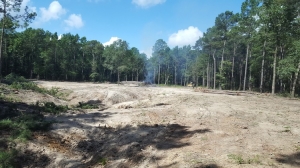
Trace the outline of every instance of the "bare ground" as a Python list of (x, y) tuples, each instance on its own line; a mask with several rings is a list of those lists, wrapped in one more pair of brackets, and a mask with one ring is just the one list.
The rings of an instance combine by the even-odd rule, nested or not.
[(274, 97), (264, 94), (236, 93), (230, 94), (224, 91), (213, 92), (201, 89), (166, 87), (135, 87), (131, 85), (99, 84), (87, 83), (53, 82), (38, 81), (39, 86), (48, 88), (55, 87), (59, 88), (61, 95), (61, 99), (27, 92), (17, 95), (29, 104), (38, 101), (52, 101), (56, 103), (75, 107), (80, 102), (87, 102), (98, 105), (98, 109), (82, 110), (74, 110), (58, 116), (48, 116), (48, 118), (57, 120), (50, 133), (36, 134), (34, 140), (23, 147), (23, 150), (30, 150), (34, 162), (44, 163), (44, 165), (36, 164), (36, 167), (161, 167), (252, 167), (300, 167), (300, 101), (286, 98)]

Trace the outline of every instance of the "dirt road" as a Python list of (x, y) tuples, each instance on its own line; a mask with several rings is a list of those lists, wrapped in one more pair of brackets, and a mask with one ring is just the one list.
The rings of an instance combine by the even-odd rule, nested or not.
[[(58, 122), (53, 125), (53, 129), (47, 134), (37, 134), (35, 140), (27, 147), (50, 158), (47, 167), (165, 167), (300, 167), (300, 101), (266, 95), (246, 94), (217, 94), (181, 87), (136, 87), (127, 85), (59, 82), (50, 82), (38, 81), (39, 86), (48, 88), (57, 87), (64, 96), (64, 100), (56, 100), (57, 103), (75, 106), (80, 102), (88, 102), (97, 106), (97, 109), (71, 111), (58, 117), (48, 116), (48, 118), (55, 118)], [(37, 100), (43, 101), (42, 97)]]

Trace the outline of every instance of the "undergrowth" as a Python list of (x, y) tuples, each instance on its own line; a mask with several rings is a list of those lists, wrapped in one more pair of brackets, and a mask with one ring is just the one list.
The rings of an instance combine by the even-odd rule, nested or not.
[(0, 148), (0, 167), (3, 168), (11, 168), (15, 167), (16, 164), (15, 163), (14, 159), (17, 157), (18, 151), (14, 149), (8, 151), (2, 150)]
[(47, 121), (42, 114), (40, 114), (37, 112), (28, 113), (24, 113), (18, 110), (14, 105), (10, 105), (10, 107), (5, 107), (0, 110), (0, 135), (1, 133), (0, 142), (0, 167), (3, 168), (16, 167), (19, 163), (15, 160), (18, 154), (18, 150), (14, 147), (16, 147), (16, 143), (22, 142), (26, 142), (33, 138), (33, 132), (44, 131), (48, 131), (51, 125), (54, 121)]
[(37, 107), (40, 112), (48, 113), (53, 114), (58, 114), (62, 113), (67, 112), (68, 108), (68, 106), (58, 105), (54, 104), (56, 103), (50, 102), (41, 102), (37, 101), (35, 106)]
[(10, 139), (15, 140), (26, 141), (32, 138), (32, 132), (37, 131), (47, 131), (50, 127), (53, 122), (54, 121), (49, 121), (45, 120), (44, 116), (41, 114), (36, 113), (28, 114), (17, 113), (15, 112), (8, 114), (6, 114), (10, 112), (4, 112), (4, 115), (1, 115), (0, 126), (0, 132), (9, 136)]
[(26, 143), (29, 140), (33, 139), (34, 132), (45, 132), (49, 130), (51, 125), (56, 121), (46, 120), (42, 112), (46, 113), (50, 113), (57, 114), (61, 112), (65, 112), (68, 108), (65, 106), (60, 106), (56, 105), (52, 102), (47, 102), (40, 106), (40, 104), (34, 105), (27, 105), (23, 103), (17, 103), (1, 100), (0, 101), (0, 162), (0, 168), (16, 167), (20, 164), (16, 158), (18, 157), (18, 150), (16, 149), (17, 143), (24, 142)]
[(88, 102), (79, 102), (77, 106), (77, 108), (86, 109), (97, 109), (98, 107), (98, 105), (96, 104), (92, 104)]
[(30, 90), (41, 93), (48, 94), (53, 96), (57, 96), (59, 91), (58, 92), (58, 88), (54, 87), (48, 90), (48, 89), (37, 87), (39, 86), (35, 83), (26, 79), (22, 76), (20, 76), (16, 75), (12, 73), (8, 75), (4, 78), (4, 83), (8, 84), (11, 88), (19, 90), (21, 89), (26, 90)]

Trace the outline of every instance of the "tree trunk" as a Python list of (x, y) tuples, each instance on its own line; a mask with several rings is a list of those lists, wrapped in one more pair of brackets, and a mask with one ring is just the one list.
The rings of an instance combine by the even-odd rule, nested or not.
[(246, 87), (247, 72), (248, 64), (249, 49), (249, 48), (250, 47), (248, 43), (247, 45), (246, 57), (245, 68), (244, 82), (243, 85), (243, 91), (245, 91)]
[[(83, 58), (82, 57), (81, 68), (81, 75), (83, 81), (84, 79), (84, 73), (83, 66), (84, 62), (83, 64), (84, 56), (84, 51), (82, 56)], [(55, 60), (56, 58), (56, 46), (55, 48)]]
[[(252, 78), (251, 69), (251, 65), (249, 68), (249, 79), (248, 83), (249, 91), (253, 90), (252, 89)], [(252, 53), (250, 49), (249, 54), (249, 60), (251, 60), (251, 55)]]
[(276, 45), (274, 55), (273, 67), (273, 71), (272, 84), (272, 95), (276, 94), (275, 93), (275, 88), (276, 74), (276, 66), (277, 52), (278, 47)]
[(158, 74), (158, 86), (160, 83), (160, 65), (159, 63)]
[(260, 93), (264, 92), (263, 91), (263, 87), (264, 73), (264, 67), (265, 57), (265, 53), (266, 41), (265, 39), (263, 48), (262, 63), (261, 70), (260, 85)]
[(204, 79), (205, 74), (205, 70), (203, 68), (202, 77), (202, 87), (205, 87), (205, 77)]
[(210, 78), (209, 69), (209, 62), (208, 60), (207, 67), (207, 89), (209, 89), (210, 85), (210, 79), (209, 76)]
[(232, 64), (231, 77), (231, 89), (232, 91), (234, 87), (233, 82), (234, 84), (234, 68), (235, 60), (235, 56), (233, 56)]
[(112, 82), (112, 69), (110, 72), (110, 82)]
[(6, 1), (3, 1), (3, 7), (4, 7), (3, 11), (2, 26), (1, 32), (0, 47), (0, 79), (2, 79), (2, 54), (3, 56), (2, 48), (4, 36), (5, 21), (6, 17)]
[(243, 74), (242, 69), (243, 71), (242, 64), (242, 60), (240, 63), (240, 76), (239, 85), (239, 89), (237, 90), (241, 90), (242, 86), (242, 72)]
[(187, 71), (187, 64), (186, 62), (185, 67), (184, 80), (184, 86), (186, 86), (187, 82), (187, 73), (186, 75)]
[(118, 84), (120, 84), (120, 72), (119, 71), (117, 72), (118, 78)]
[(223, 71), (223, 67), (224, 57), (225, 48), (226, 44), (226, 40), (224, 40), (223, 47), (222, 55), (221, 62), (221, 71)]
[(181, 87), (183, 84), (183, 75), (181, 73)]
[(232, 63), (231, 78), (231, 90), (233, 90), (234, 86), (233, 87), (234, 77), (234, 66), (235, 62), (236, 50), (236, 43), (234, 43), (234, 50)]
[[(284, 57), (284, 48), (282, 44), (280, 47), (280, 49), (281, 57), (277, 59), (281, 59), (281, 61)], [(284, 91), (284, 84), (282, 79), (280, 79), (280, 93), (283, 93)]]
[(215, 89), (216, 83), (216, 62), (215, 55), (216, 49), (213, 53), (214, 66), (214, 70), (213, 74), (214, 78), (214, 81), (213, 86), (214, 84), (213, 89)]
[(165, 85), (169, 84), (168, 83), (169, 75), (168, 71), (169, 73), (169, 65), (168, 63), (167, 67), (165, 81)]
[(298, 78), (298, 76), (300, 68), (300, 61), (299, 61), (297, 70), (296, 70), (294, 79), (292, 87), (291, 96), (293, 99), (295, 95), (295, 89)]
[(177, 76), (177, 74), (176, 69), (177, 71), (176, 67), (176, 63), (174, 66), (174, 85), (177, 85), (177, 80), (176, 82)]
[(136, 73), (136, 81), (139, 81), (139, 70), (137, 70)]
[(156, 77), (155, 72), (156, 72), (154, 67), (153, 81), (155, 83), (156, 78), (155, 75)]

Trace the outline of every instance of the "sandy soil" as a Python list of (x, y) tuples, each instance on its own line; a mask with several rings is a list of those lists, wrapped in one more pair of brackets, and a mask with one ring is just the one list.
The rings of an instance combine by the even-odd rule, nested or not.
[(30, 102), (52, 100), (56, 103), (75, 107), (80, 102), (88, 102), (98, 105), (97, 109), (70, 111), (68, 113), (57, 116), (48, 116), (48, 118), (57, 120), (50, 132), (45, 134), (36, 134), (35, 139), (27, 145), (26, 149), (32, 150), (35, 154), (38, 163), (40, 157), (45, 165), (40, 167), (167, 167), (284, 167), (300, 167), (300, 101), (266, 95), (241, 93), (231, 94), (224, 92), (211, 93), (207, 90), (187, 88), (163, 87), (151, 87), (147, 86), (137, 87), (130, 85), (100, 84), (87, 83), (53, 82), (38, 81), (39, 86), (48, 88), (57, 87), (62, 94), (61, 99), (30, 95)]

